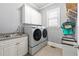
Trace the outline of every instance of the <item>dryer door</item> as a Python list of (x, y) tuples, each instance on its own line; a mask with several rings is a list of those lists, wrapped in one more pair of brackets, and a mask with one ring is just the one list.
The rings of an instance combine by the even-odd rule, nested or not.
[(47, 30), (45, 28), (43, 31), (43, 38), (46, 38), (47, 36)]
[(41, 30), (40, 29), (36, 29), (33, 33), (33, 37), (35, 41), (39, 41), (41, 38)]

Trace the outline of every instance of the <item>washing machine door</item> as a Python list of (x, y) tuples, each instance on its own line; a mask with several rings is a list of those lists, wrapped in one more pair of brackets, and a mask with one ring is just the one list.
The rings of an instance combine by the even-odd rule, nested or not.
[(43, 29), (43, 38), (46, 38), (47, 36), (47, 30), (45, 29)]
[(33, 33), (33, 37), (35, 41), (39, 41), (41, 38), (41, 30), (40, 29), (36, 29)]

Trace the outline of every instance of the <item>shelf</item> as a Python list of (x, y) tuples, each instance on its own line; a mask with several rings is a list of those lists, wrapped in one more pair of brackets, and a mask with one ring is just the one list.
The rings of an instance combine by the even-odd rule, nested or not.
[(67, 13), (66, 15), (69, 17), (74, 19), (77, 20), (77, 17), (74, 17), (72, 16)]
[(68, 12), (72, 12), (76, 14), (77, 14), (77, 12), (70, 9), (68, 9)]
[(64, 43), (62, 43), (62, 44), (70, 46), (74, 46), (75, 45)]
[(70, 40), (66, 38), (63, 38), (62, 41), (66, 41), (73, 42), (78, 42), (75, 40)]
[(72, 19), (77, 20), (77, 12), (70, 9), (69, 8), (66, 14), (68, 17), (68, 18)]
[(78, 42), (74, 39), (76, 38), (68, 37), (64, 37), (63, 36), (62, 41), (61, 43), (67, 45), (73, 46)]
[(77, 43), (78, 42), (72, 41), (68, 40), (70, 41), (64, 40), (63, 39), (61, 43), (63, 44), (70, 45), (76, 45)]

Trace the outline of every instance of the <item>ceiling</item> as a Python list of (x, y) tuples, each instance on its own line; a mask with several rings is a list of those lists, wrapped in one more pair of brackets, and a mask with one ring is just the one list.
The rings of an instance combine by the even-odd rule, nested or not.
[(41, 9), (42, 9), (52, 4), (53, 3), (30, 3), (28, 4), (40, 10)]
[(49, 4), (50, 3), (32, 3), (35, 5), (39, 8), (41, 8)]

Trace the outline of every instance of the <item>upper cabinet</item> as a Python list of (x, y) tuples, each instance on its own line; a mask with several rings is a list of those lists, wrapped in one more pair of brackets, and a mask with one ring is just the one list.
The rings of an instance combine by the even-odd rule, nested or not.
[(20, 10), (21, 10), (21, 15), (22, 13), (21, 18), (22, 16), (22, 21), (23, 23), (32, 24), (36, 24), (41, 25), (41, 13), (35, 9), (30, 6), (26, 4), (22, 6)]

